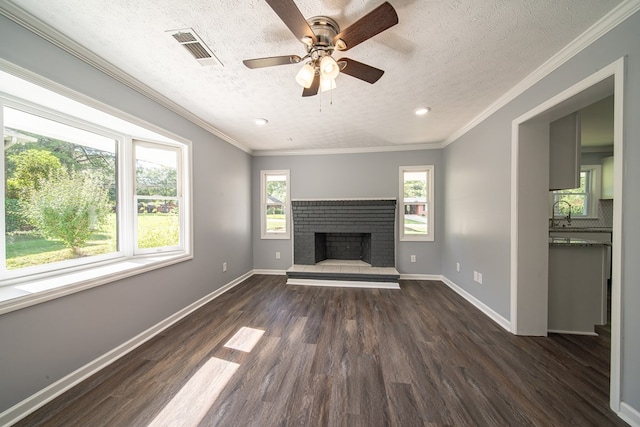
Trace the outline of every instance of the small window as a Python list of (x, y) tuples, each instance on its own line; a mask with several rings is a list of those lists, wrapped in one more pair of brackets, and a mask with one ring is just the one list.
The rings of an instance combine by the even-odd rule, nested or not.
[(289, 212), (289, 170), (280, 170), (278, 171), (261, 171), (261, 237), (264, 239), (290, 239)]
[(597, 202), (600, 196), (600, 165), (585, 165), (581, 167), (580, 180), (580, 187), (572, 189), (559, 190), (552, 192), (552, 196), (553, 212), (554, 216), (566, 217), (570, 213), (572, 218), (596, 218), (598, 214), (597, 209)]
[(433, 166), (408, 166), (406, 167), (400, 167), (400, 187), (399, 191), (400, 197), (400, 201), (399, 212), (401, 217), (399, 221), (400, 229), (400, 241), (434, 241), (433, 223), (434, 213), (433, 198)]

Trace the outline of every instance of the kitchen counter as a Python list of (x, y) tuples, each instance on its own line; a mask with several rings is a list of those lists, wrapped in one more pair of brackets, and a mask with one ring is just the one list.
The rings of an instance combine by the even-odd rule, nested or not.
[(584, 247), (589, 246), (609, 246), (611, 244), (599, 241), (580, 238), (572, 237), (559, 237), (555, 236), (553, 237), (549, 237), (549, 246), (574, 246), (578, 247), (580, 246)]
[(578, 232), (582, 233), (584, 232), (605, 233), (611, 233), (613, 229), (610, 227), (550, 227), (549, 230), (551, 232)]

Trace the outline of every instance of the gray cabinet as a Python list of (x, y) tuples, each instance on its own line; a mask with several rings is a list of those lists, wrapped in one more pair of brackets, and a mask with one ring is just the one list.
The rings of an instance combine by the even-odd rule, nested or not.
[(603, 245), (583, 246), (577, 245), (549, 246), (548, 324), (549, 332), (594, 335), (594, 325), (607, 324), (607, 282), (606, 278), (607, 246)]
[(576, 112), (550, 123), (549, 189), (554, 190), (578, 188), (580, 184), (581, 125), (580, 113)]
[(605, 270), (607, 279), (610, 279), (611, 275), (611, 254), (612, 232), (590, 232), (587, 230), (577, 230), (575, 231), (550, 231), (549, 235), (550, 237), (573, 238), (590, 240), (607, 244), (606, 251), (606, 261)]

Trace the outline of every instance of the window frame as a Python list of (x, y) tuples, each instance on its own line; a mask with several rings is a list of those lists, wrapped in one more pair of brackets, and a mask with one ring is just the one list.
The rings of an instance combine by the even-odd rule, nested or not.
[[(6, 270), (6, 235), (4, 231), (0, 245), (0, 315), (46, 301), (193, 258), (192, 169), (191, 142), (130, 115), (118, 111), (93, 99), (82, 96), (60, 85), (50, 82), (44, 83), (38, 75), (9, 67), (0, 67), (0, 75), (7, 76), (7, 84), (0, 87), (0, 123), (4, 124), (3, 111), (5, 106), (33, 114), (107, 137), (115, 141), (117, 184), (116, 211), (118, 224), (116, 252), (12, 270)], [(134, 203), (134, 188), (135, 178), (134, 139), (156, 146), (169, 147), (179, 152), (178, 180), (181, 192), (180, 213), (180, 245), (175, 247), (154, 248), (150, 251), (135, 251), (136, 243), (134, 234), (137, 209)], [(0, 166), (0, 172), (6, 181), (4, 156)], [(6, 205), (3, 201), (0, 212), (4, 219)], [(0, 192), (5, 195), (5, 184)], [(11, 86), (11, 81), (19, 83)]]
[[(416, 166), (399, 166), (399, 187), (398, 218), (399, 241), (435, 241), (435, 232), (434, 213), (435, 209), (434, 180), (435, 170), (434, 165), (420, 165)], [(417, 235), (405, 234), (404, 225), (405, 206), (419, 203), (405, 203), (404, 196), (404, 180), (406, 172), (426, 172), (427, 176), (427, 195), (425, 203), (428, 212), (427, 217), (428, 224), (427, 229), (427, 233), (423, 235)]]
[[(290, 170), (261, 170), (260, 187), (260, 201), (259, 205), (260, 211), (261, 235), (261, 239), (274, 239), (287, 240), (291, 238), (291, 210), (290, 195), (291, 191)], [(285, 219), (285, 232), (271, 232), (267, 231), (267, 208), (270, 205), (267, 200), (267, 176), (277, 176), (285, 175), (286, 179), (286, 199), (284, 203)]]
[[(578, 215), (572, 214), (572, 219), (598, 219), (598, 201), (601, 197), (601, 165), (594, 164), (596, 165), (581, 165), (581, 172), (588, 172), (589, 174), (588, 181), (589, 189), (585, 189), (585, 193), (568, 193), (569, 194), (584, 194), (587, 207), (587, 211), (586, 215)], [(560, 196), (567, 193), (562, 193), (563, 190), (550, 191), (549, 203), (551, 208), (549, 218), (551, 219), (553, 216), (554, 205), (556, 201), (556, 196)]]

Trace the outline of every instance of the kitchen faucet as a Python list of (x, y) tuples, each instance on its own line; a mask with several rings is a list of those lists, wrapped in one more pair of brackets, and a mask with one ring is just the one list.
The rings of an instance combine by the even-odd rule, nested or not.
[[(553, 204), (552, 211), (552, 215), (551, 226), (556, 228), (559, 224), (561, 219), (566, 219), (569, 226), (570, 224), (571, 226), (571, 213), (572, 205), (568, 202), (565, 200), (559, 200)], [(565, 203), (569, 208), (568, 214), (567, 216), (556, 221), (556, 206), (560, 204), (561, 203)]]

